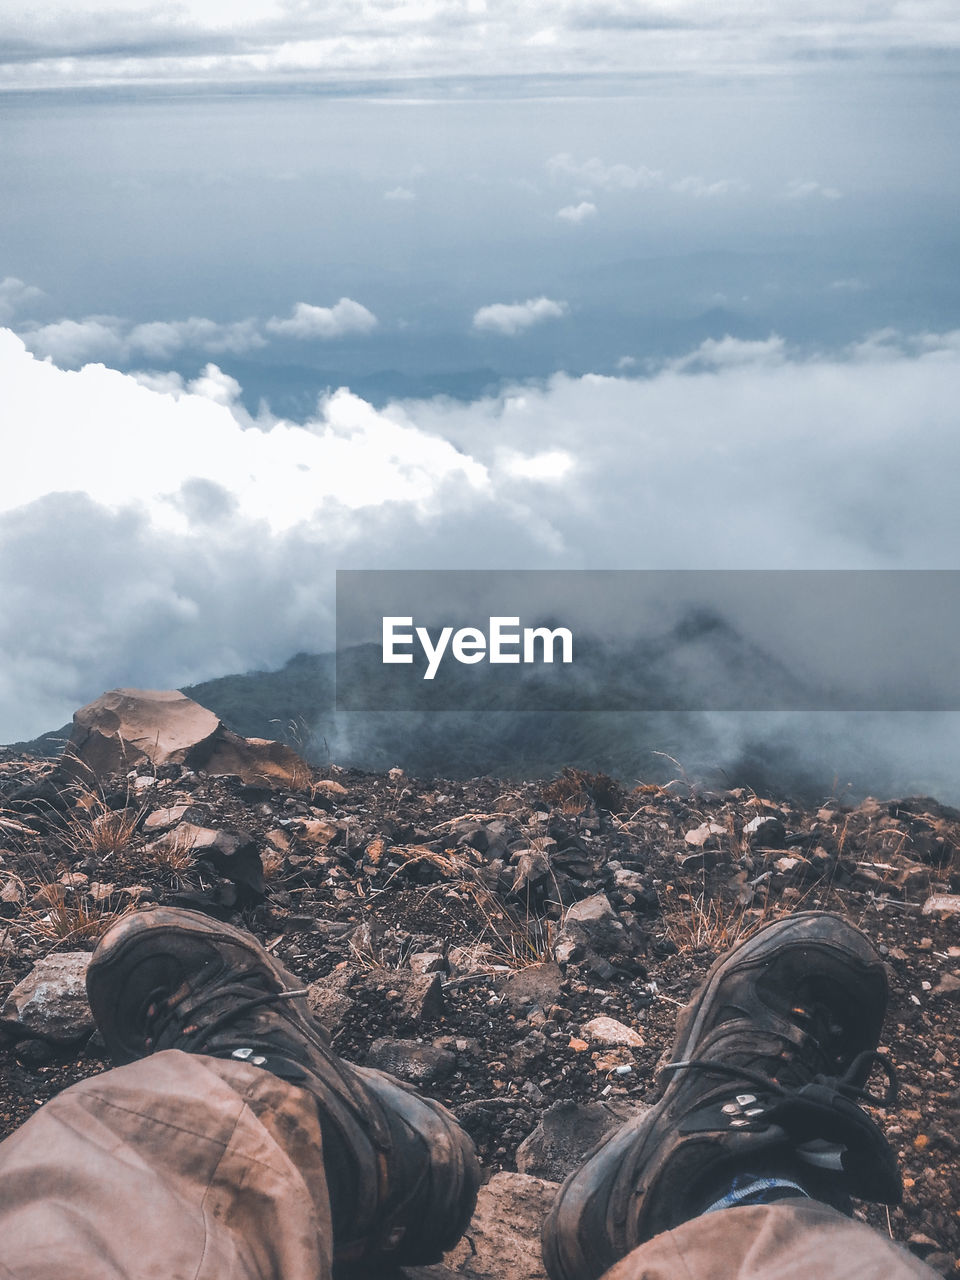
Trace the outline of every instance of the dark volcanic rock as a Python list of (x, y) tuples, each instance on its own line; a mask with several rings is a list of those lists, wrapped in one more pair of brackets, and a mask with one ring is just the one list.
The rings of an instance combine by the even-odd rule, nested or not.
[(520, 1172), (560, 1182), (581, 1163), (587, 1152), (609, 1133), (645, 1110), (643, 1104), (558, 1102), (545, 1111), (540, 1122), (517, 1149), (517, 1167)]
[(457, 1067), (456, 1055), (448, 1050), (419, 1042), (401, 1039), (382, 1038), (374, 1041), (367, 1055), (366, 1065), (385, 1071), (409, 1083), (419, 1086), (439, 1083), (447, 1079)]
[(526, 1013), (533, 1009), (547, 1010), (558, 1001), (563, 980), (563, 975), (558, 965), (553, 962), (531, 964), (511, 975), (503, 984), (502, 993), (505, 1000), (517, 1012)]

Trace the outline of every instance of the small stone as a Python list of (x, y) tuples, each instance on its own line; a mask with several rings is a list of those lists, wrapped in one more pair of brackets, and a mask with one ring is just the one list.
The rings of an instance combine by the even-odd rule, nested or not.
[(90, 1034), (95, 1026), (87, 999), (85, 977), (91, 954), (84, 952), (66, 952), (52, 955), (38, 961), (32, 970), (10, 993), (0, 1012), (0, 1024), (16, 1038), (38, 1038), (57, 1044), (73, 1044)]
[(634, 1048), (644, 1047), (644, 1040), (636, 1031), (615, 1019), (605, 1016), (597, 1016), (582, 1026), (582, 1034), (601, 1044)]
[(715, 837), (726, 834), (725, 828), (715, 823), (704, 823), (699, 826), (687, 831), (684, 836), (685, 843), (697, 848), (702, 848), (710, 841), (716, 842)]
[(175, 850), (183, 852), (200, 853), (218, 847), (226, 856), (234, 851), (238, 843), (237, 838), (224, 831), (200, 826), (193, 823), (184, 821), (179, 823), (165, 834), (148, 846), (148, 851), (152, 849)]
[(297, 826), (303, 837), (310, 842), (321, 845), (329, 845), (340, 832), (340, 828), (337, 824), (320, 819), (306, 818), (299, 820)]
[(630, 1050), (622, 1048), (610, 1048), (604, 1051), (591, 1054), (597, 1071), (603, 1073), (611, 1073), (619, 1070), (625, 1065), (630, 1055)]
[(400, 970), (385, 976), (372, 971), (360, 978), (358, 988), (391, 1000), (396, 1004), (400, 1020), (416, 1026), (423, 1022), (439, 1017), (443, 1011), (444, 997), (441, 977), (439, 973), (419, 975), (408, 971)]
[(409, 1083), (419, 1086), (439, 1083), (449, 1078), (456, 1068), (457, 1057), (448, 1050), (431, 1045), (424, 1045), (414, 1041), (389, 1038), (382, 1038), (373, 1042), (367, 1055), (366, 1064), (389, 1073)]
[(939, 914), (960, 914), (960, 895), (936, 894), (927, 898), (922, 909), (922, 914), (926, 915)]
[(89, 877), (85, 874), (81, 872), (67, 872), (60, 876), (59, 881), (64, 886), (69, 889), (80, 890), (84, 889), (89, 883)]
[(344, 797), (348, 795), (348, 789), (341, 784), (335, 781), (327, 779), (321, 779), (313, 783), (313, 791), (317, 794), (324, 794), (329, 796)]
[(409, 958), (408, 964), (412, 972), (420, 975), (438, 973), (445, 973), (447, 969), (447, 961), (442, 952), (436, 951), (413, 952)]
[(0, 902), (11, 904), (19, 904), (23, 901), (24, 893), (22, 882), (12, 878), (0, 884)]
[(605, 893), (597, 893), (575, 903), (567, 909), (554, 951), (558, 963), (568, 963), (583, 956), (585, 948), (600, 952), (615, 951), (623, 945), (626, 930)]
[(908, 1238), (908, 1243), (910, 1246), (924, 1250), (936, 1249), (940, 1247), (937, 1241), (925, 1234), (920, 1232), (914, 1232)]
[(531, 1010), (538, 1007), (543, 1010), (553, 1006), (559, 997), (563, 975), (558, 965), (554, 961), (529, 965), (511, 975), (502, 986), (502, 994), (511, 1008), (518, 1012)]
[(351, 990), (354, 978), (354, 972), (347, 968), (343, 968), (313, 982), (308, 988), (307, 1001), (313, 1014), (332, 1038), (341, 1030), (348, 1016), (354, 1008), (354, 1001)]
[(783, 848), (785, 843), (786, 830), (782, 821), (778, 818), (771, 815), (758, 815), (745, 825), (743, 829), (745, 836), (750, 836), (752, 845), (769, 848)]
[(554, 953), (557, 963), (564, 966), (582, 959), (585, 953), (583, 945), (569, 938), (561, 938), (554, 947)]
[(364, 860), (367, 864), (375, 866), (379, 865), (387, 849), (387, 842), (381, 837), (377, 837), (368, 843), (364, 851)]
[(184, 804), (159, 809), (150, 814), (144, 821), (143, 828), (144, 832), (154, 833), (161, 832), (170, 828), (185, 820), (194, 823), (201, 823), (207, 815), (201, 806)]
[(614, 883), (617, 889), (625, 893), (642, 893), (647, 887), (643, 876), (638, 872), (620, 867), (614, 871)]

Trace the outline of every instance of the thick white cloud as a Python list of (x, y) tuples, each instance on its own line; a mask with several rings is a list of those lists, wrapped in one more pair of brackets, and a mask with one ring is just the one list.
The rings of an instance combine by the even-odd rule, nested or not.
[(576, 205), (565, 206), (558, 210), (556, 216), (557, 218), (574, 224), (578, 224), (597, 215), (597, 207), (593, 202), (583, 201)]
[(63, 724), (77, 704), (118, 683), (161, 687), (282, 662), (297, 650), (321, 650), (330, 644), (334, 569), (347, 567), (530, 568), (795, 568), (954, 567), (960, 522), (954, 491), (960, 456), (954, 406), (960, 401), (960, 335), (877, 333), (842, 357), (797, 359), (776, 336), (756, 344), (723, 339), (646, 378), (562, 375), (470, 404), (402, 401), (379, 411), (344, 389), (326, 399), (307, 423), (249, 419), (237, 405), (238, 385), (212, 365), (189, 386), (174, 376), (135, 377), (95, 365), (71, 372), (31, 357), (15, 334), (0, 330), (0, 415), (11, 443), (0, 478), (0, 741)]
[(266, 322), (265, 328), (270, 332), (281, 336), (307, 340), (312, 339), (328, 340), (349, 334), (361, 334), (371, 332), (378, 324), (377, 317), (361, 304), (344, 296), (331, 308), (300, 302), (294, 306), (291, 316), (284, 319), (275, 316)]
[(176, 498), (183, 480), (204, 480), (228, 490), (249, 518), (278, 533), (312, 517), (328, 500), (350, 509), (396, 501), (416, 503), (429, 500), (433, 485), (455, 471), (480, 487), (486, 482), (483, 468), (458, 454), (451, 444), (381, 415), (344, 389), (324, 402), (321, 419), (303, 426), (268, 419), (255, 426), (231, 412), (240, 386), (214, 366), (186, 388), (174, 381), (149, 383), (96, 364), (71, 373), (27, 356), (18, 338), (3, 329), (5, 420), (21, 440), (31, 433), (16, 466), (4, 468), (0, 480), (0, 511), (8, 511), (48, 494), (76, 490), (109, 507), (134, 504), (160, 526), (180, 531), (185, 523)]
[(473, 318), (473, 327), (478, 330), (492, 332), (507, 336), (514, 336), (543, 321), (562, 318), (568, 311), (568, 304), (563, 301), (557, 301), (541, 297), (514, 304), (499, 303), (483, 306), (476, 311)]

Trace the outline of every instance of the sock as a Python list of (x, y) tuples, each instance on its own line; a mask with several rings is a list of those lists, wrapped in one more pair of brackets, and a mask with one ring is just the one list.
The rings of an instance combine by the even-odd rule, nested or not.
[(810, 1199), (809, 1194), (799, 1183), (785, 1177), (767, 1176), (758, 1176), (748, 1173), (739, 1173), (733, 1177), (725, 1193), (701, 1210), (701, 1214), (708, 1213), (722, 1209), (747, 1205), (769, 1204), (781, 1199), (799, 1196)]

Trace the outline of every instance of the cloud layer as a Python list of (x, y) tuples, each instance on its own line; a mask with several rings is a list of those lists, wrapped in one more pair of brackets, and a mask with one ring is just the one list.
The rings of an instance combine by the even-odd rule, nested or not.
[(0, 332), (0, 413), (17, 454), (0, 479), (0, 741), (30, 735), (63, 722), (77, 705), (115, 684), (172, 686), (218, 674), (278, 664), (296, 652), (330, 645), (334, 569), (340, 567), (704, 567), (953, 567), (960, 529), (953, 479), (960, 465), (954, 406), (960, 401), (960, 335), (879, 333), (838, 358), (797, 359), (777, 336), (758, 342), (717, 341), (643, 379), (563, 375), (470, 404), (439, 401), (395, 403), (379, 411), (345, 389), (322, 401), (315, 416), (299, 424), (263, 416), (253, 422), (237, 404), (238, 385), (213, 366), (188, 386), (174, 375), (141, 379), (93, 364), (73, 373), (34, 358), (12, 332)]
[[(223, 324), (204, 317), (133, 324), (116, 316), (88, 316), (80, 320), (64, 319), (45, 324), (27, 324), (20, 329), (20, 337), (31, 352), (61, 365), (78, 366), (95, 359), (117, 364), (127, 364), (137, 361), (164, 362), (185, 348), (211, 355), (242, 354), (268, 345), (263, 332), (275, 337), (307, 341), (327, 341), (346, 336), (369, 334), (378, 324), (377, 317), (362, 304), (343, 296), (332, 308), (299, 302), (288, 317), (271, 317), (261, 326), (255, 318)], [(12, 284), (9, 280), (0, 285), (0, 318), (8, 319), (40, 290), (31, 290), (16, 280), (8, 290), (7, 315), (2, 315), (5, 286)]]
[(599, 66), (629, 74), (653, 70), (745, 68), (790, 64), (802, 68), (825, 56), (896, 55), (960, 47), (960, 21), (956, 7), (941, 0), (871, 0), (835, 0), (830, 5), (799, 0), (572, 0), (562, 6), (531, 0), (384, 0), (374, 5), (357, 5), (351, 0), (304, 4), (296, 0), (247, 0), (241, 5), (218, 0), (74, 0), (67, 9), (53, 0), (7, 0), (0, 18), (0, 43), (6, 52), (0, 65), (0, 82), (11, 88), (152, 81), (288, 81), (322, 73), (326, 80), (363, 77), (592, 72)]

